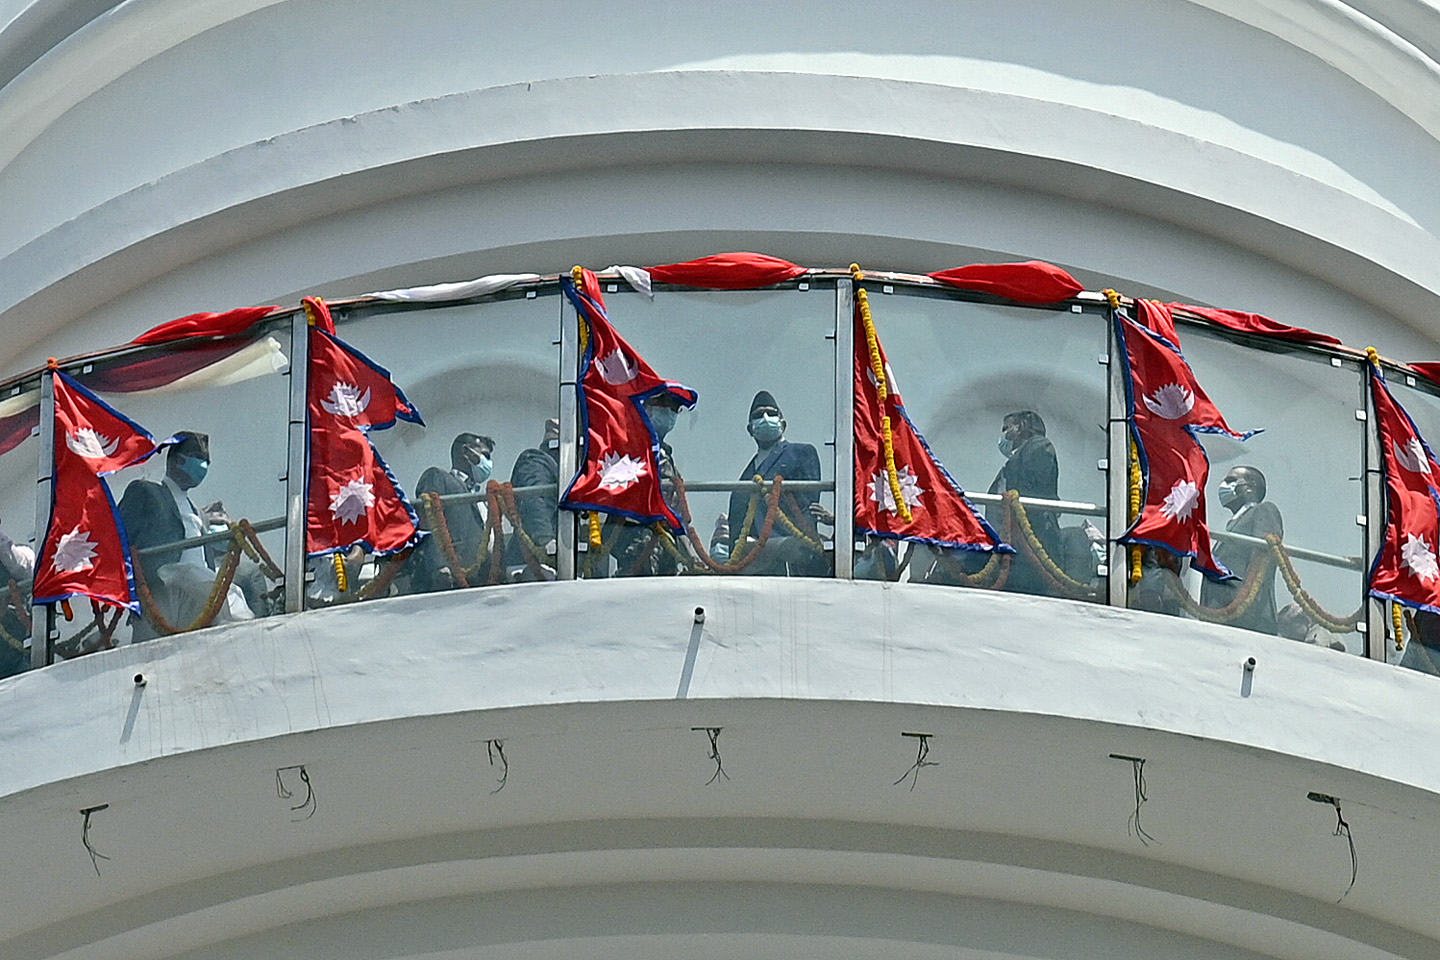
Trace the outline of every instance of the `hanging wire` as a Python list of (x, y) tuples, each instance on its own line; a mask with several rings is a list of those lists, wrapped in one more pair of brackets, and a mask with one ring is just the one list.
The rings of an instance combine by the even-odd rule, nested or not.
[(691, 727), (692, 731), (702, 731), (707, 734), (710, 744), (710, 753), (708, 758), (715, 763), (715, 771), (711, 778), (706, 782), (707, 786), (716, 783), (722, 776), (726, 781), (730, 780), (729, 776), (723, 769), (723, 763), (718, 748), (718, 738), (723, 727)]
[(299, 822), (310, 819), (318, 810), (318, 800), (305, 765), (301, 764), (277, 768), (276, 773), (276, 780), (277, 796), (283, 800), (293, 799), (294, 795), (284, 784), (283, 773), (297, 770), (299, 778), (306, 788), (306, 796), (300, 803), (291, 807), (291, 811), (298, 811), (309, 808), (308, 813), (301, 817), (295, 818), (292, 822)]
[(1144, 771), (1146, 759), (1110, 753), (1110, 758), (1125, 761), (1131, 763), (1134, 781), (1134, 792), (1135, 802), (1134, 809), (1127, 821), (1127, 835), (1135, 836), (1143, 845), (1148, 846), (1151, 842), (1160, 843), (1145, 830), (1141, 823), (1141, 808), (1148, 801), (1147, 786)]
[(1307, 798), (1313, 802), (1332, 805), (1336, 815), (1336, 825), (1332, 835), (1336, 837), (1344, 837), (1347, 841), (1352, 867), (1352, 872), (1349, 884), (1344, 892), (1335, 903), (1339, 903), (1345, 899), (1354, 887), (1358, 874), (1358, 860), (1356, 848), (1350, 826), (1343, 816), (1339, 800), (1333, 796), (1312, 791), (1307, 794)]
[(918, 781), (918, 776), (921, 768), (929, 766), (939, 766), (938, 761), (928, 761), (927, 757), (930, 751), (929, 740), (934, 734), (927, 733), (902, 732), (902, 737), (918, 739), (916, 761), (891, 785), (899, 785), (909, 778), (911, 779), (910, 791), (913, 791)]
[(493, 795), (504, 789), (508, 780), (508, 761), (504, 752), (504, 740), (492, 738), (486, 741), (490, 766), (495, 766), (497, 753), (502, 767), (501, 775), (498, 779), (498, 786), (489, 793)]
[(82, 834), (82, 843), (91, 860), (97, 876), (100, 877), (100, 870), (98, 866), (98, 859), (110, 860), (111, 858), (98, 852), (90, 838), (91, 818), (93, 814), (108, 809), (108, 803), (86, 808), (79, 810), (83, 817)]

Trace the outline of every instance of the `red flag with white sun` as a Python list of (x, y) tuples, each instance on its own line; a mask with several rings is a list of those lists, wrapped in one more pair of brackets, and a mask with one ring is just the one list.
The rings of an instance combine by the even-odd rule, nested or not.
[(1162, 305), (1139, 299), (1135, 302), (1144, 325), (1131, 321), (1120, 308), (1114, 311), (1117, 339), (1122, 348), (1127, 371), (1126, 385), (1128, 417), (1142, 472), (1144, 493), (1140, 514), (1118, 542), (1153, 546), (1192, 560), (1192, 566), (1213, 578), (1233, 575), (1212, 557), (1204, 494), (1209, 472), (1209, 460), (1197, 437), (1198, 432), (1222, 433), (1243, 441), (1258, 431), (1241, 434), (1231, 429), (1214, 403), (1208, 398), (1174, 341), (1155, 331), (1174, 331), (1174, 323)]
[(148, 458), (159, 449), (150, 433), (114, 409), (62, 371), (53, 370), (55, 413), (53, 427), (52, 512), (35, 567), (33, 591), (34, 603), (52, 603), (81, 596), (139, 613), (128, 541), (115, 504), (103, 477)]
[(1440, 613), (1440, 566), (1437, 562), (1437, 542), (1440, 538), (1440, 503), (1435, 482), (1440, 466), (1408, 414), (1391, 395), (1378, 364), (1370, 360), (1371, 385), (1387, 488), (1388, 510), (1385, 540), (1371, 567), (1369, 591), (1372, 596)]
[(385, 370), (323, 328), (328, 317), (321, 315), (321, 322), (310, 328), (308, 408), (309, 418), (309, 456), (306, 554), (314, 557), (359, 545), (377, 555), (393, 554), (415, 544), (424, 534), (412, 505), (369, 438), (369, 431), (391, 428), (398, 417), (423, 425), (423, 420)]
[(643, 358), (618, 334), (608, 320), (602, 293), (593, 271), (583, 270), (579, 286), (568, 277), (560, 280), (565, 294), (575, 306), (585, 332), (577, 386), (583, 422), (580, 468), (564, 493), (560, 506), (572, 510), (591, 510), (620, 516), (643, 523), (663, 522), (679, 534), (685, 531), (681, 520), (666, 502), (661, 489), (659, 459), (662, 444), (645, 408), (646, 400), (665, 394), (687, 409), (695, 405), (697, 392), (677, 382), (660, 378)]

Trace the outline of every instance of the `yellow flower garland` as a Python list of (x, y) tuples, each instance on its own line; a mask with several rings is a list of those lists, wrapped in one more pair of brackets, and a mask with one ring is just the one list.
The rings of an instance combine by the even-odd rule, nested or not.
[[(907, 523), (912, 522), (913, 517), (902, 491), (895, 462), (891, 423), (886, 406), (888, 392), (884, 366), (880, 356), (878, 341), (869, 304), (867, 291), (857, 287), (856, 297), (865, 332), (871, 368), (875, 377), (881, 413), (881, 428), (887, 479), (900, 517)], [(852, 263), (850, 267), (853, 279), (858, 284), (864, 277), (858, 264)]]

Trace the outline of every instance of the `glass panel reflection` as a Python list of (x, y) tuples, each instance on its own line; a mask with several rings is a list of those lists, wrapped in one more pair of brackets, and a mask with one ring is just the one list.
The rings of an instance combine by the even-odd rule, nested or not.
[(559, 296), (555, 290), (529, 299), (522, 293), (464, 305), (404, 309), (391, 305), (336, 311), (338, 336), (387, 370), (424, 417), (425, 428), (405, 421), (370, 436), (430, 533), (403, 563), (370, 558), (357, 548), (344, 561), (348, 589), (340, 591), (335, 559), (311, 560), (307, 602), (314, 607), (378, 596), (555, 578), (558, 482)]
[[(606, 305), (615, 328), (661, 377), (679, 381), (699, 392), (694, 411), (675, 411), (673, 427), (665, 434), (662, 473), (673, 510), (689, 518), (694, 537), (685, 543), (615, 519), (604, 524), (600, 551), (585, 550), (576, 568), (585, 577), (668, 575), (704, 571), (762, 576), (829, 576), (832, 568), (834, 489), (834, 285), (816, 284), (805, 290), (733, 291), (660, 291), (651, 299), (606, 285)], [(659, 423), (668, 423), (671, 415), (659, 412)]]
[(37, 379), (32, 379), (21, 388), (13, 385), (5, 390), (0, 401), (0, 473), (0, 677), (13, 675), (29, 668), (31, 586), (38, 536), (35, 530), (35, 510), (40, 443), (33, 429), (38, 422), (39, 391)]
[[(1189, 324), (1180, 328), (1181, 347), (1204, 388), (1235, 430), (1264, 429), (1244, 443), (1219, 435), (1200, 435), (1211, 463), (1207, 503), (1215, 557), (1241, 579), (1217, 583), (1187, 569), (1183, 574), (1187, 597), (1174, 592), (1174, 566), (1151, 550), (1146, 560), (1146, 579), (1132, 593), (1132, 606), (1175, 614), (1189, 613), (1208, 620), (1364, 655), (1363, 637), (1352, 629), (1364, 586), (1364, 533), (1355, 518), (1363, 513), (1362, 458), (1365, 425), (1354, 414), (1364, 407), (1360, 366), (1347, 360), (1337, 367), (1325, 356), (1270, 343), (1238, 342)], [(1279, 537), (1282, 549), (1276, 551), (1264, 538)], [(1197, 596), (1203, 613), (1187, 598)]]
[[(283, 609), (282, 571), (289, 381), (285, 346), (289, 343), (288, 320), (281, 320), (257, 337), (131, 352), (78, 373), (76, 378), (161, 440), (174, 436), (180, 441), (146, 462), (106, 478), (128, 533), (144, 617), (128, 619), (132, 643), (205, 626), (280, 613)], [(90, 639), (67, 643), (63, 628), (57, 655), (88, 651)], [(93, 623), (93, 618), (76, 607), (76, 622)]]
[(1098, 361), (1106, 351), (1107, 321), (1097, 312), (1078, 313), (967, 302), (945, 294), (909, 290), (885, 296), (880, 284), (867, 284), (875, 323), (908, 414), (942, 462), (1001, 535), (1019, 551), (1013, 559), (905, 544), (898, 559), (890, 545), (871, 541), (857, 553), (856, 578), (908, 577), (909, 581), (971, 586), (1091, 600), (1103, 600), (1106, 527), (1104, 473), (1096, 468), (1107, 448), (1107, 368)]

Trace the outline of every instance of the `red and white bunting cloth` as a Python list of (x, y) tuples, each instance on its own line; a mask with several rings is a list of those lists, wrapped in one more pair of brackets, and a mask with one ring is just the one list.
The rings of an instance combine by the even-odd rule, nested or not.
[(118, 412), (69, 376), (57, 370), (53, 372), (55, 405), (52, 510), (34, 573), (34, 602), (50, 603), (81, 596), (139, 613), (127, 538), (114, 501), (102, 477), (150, 457), (158, 448), (151, 434)]
[(675, 532), (684, 532), (683, 523), (664, 500), (660, 482), (660, 442), (644, 406), (647, 400), (665, 393), (687, 409), (697, 401), (697, 392), (677, 382), (660, 378), (643, 358), (617, 333), (608, 320), (600, 287), (593, 272), (585, 270), (579, 289), (571, 278), (561, 278), (562, 288), (588, 329), (588, 338), (577, 372), (578, 405), (582, 416), (582, 443), (580, 468), (561, 498), (561, 507), (572, 510), (591, 510), (624, 517), (643, 523), (665, 522)]
[(324, 329), (322, 323), (310, 328), (308, 401), (309, 447), (307, 525), (307, 555), (314, 556), (345, 550), (357, 544), (377, 555), (393, 554), (415, 544), (421, 535), (418, 518), (399, 484), (371, 442), (368, 432), (392, 427), (398, 418), (424, 424), (418, 413), (383, 369)]
[(1371, 567), (1369, 589), (1372, 596), (1440, 614), (1440, 568), (1437, 564), (1437, 552), (1440, 548), (1440, 501), (1436, 486), (1440, 466), (1410, 417), (1390, 393), (1381, 370), (1372, 358), (1370, 365), (1372, 395), (1376, 412), (1378, 438), (1382, 451), (1388, 502), (1388, 513), (1384, 542)]
[(157, 344), (192, 338), (235, 336), (244, 332), (261, 319), (281, 309), (277, 306), (257, 306), (216, 313), (210, 312), (193, 314), (158, 325), (135, 338), (133, 344)]
[(1153, 331), (1165, 327), (1163, 306), (1141, 299), (1135, 302), (1143, 324), (1134, 322), (1120, 309), (1114, 311), (1117, 337), (1126, 364), (1128, 417), (1137, 446), (1144, 483), (1143, 507), (1139, 516), (1118, 542), (1154, 546), (1182, 557), (1191, 557), (1193, 567), (1212, 577), (1233, 576), (1213, 559), (1206, 517), (1205, 491), (1210, 463), (1195, 434), (1203, 432), (1222, 433), (1244, 441), (1258, 431), (1241, 434), (1231, 429), (1202, 389), (1186, 360), (1172, 343)]
[(540, 275), (531, 273), (493, 274), (467, 281), (442, 283), (430, 285), (373, 292), (365, 295), (366, 298), (397, 302), (431, 302), (479, 297), (494, 294), (522, 283), (540, 281)]
[(933, 279), (958, 288), (997, 295), (1017, 302), (1039, 304), (1057, 303), (1074, 297), (1084, 289), (1068, 272), (1057, 266), (1041, 261), (1032, 260), (1014, 263), (990, 264), (974, 264), (928, 274)]
[(733, 252), (710, 256), (688, 261), (651, 267), (648, 272), (652, 281), (703, 288), (730, 290), (753, 289), (779, 284), (806, 274), (808, 269), (783, 259), (750, 252)]
[(1171, 302), (1170, 308), (1183, 310), (1204, 318), (1234, 331), (1293, 341), (1330, 345), (1340, 345), (1341, 341), (1333, 336), (1281, 323), (1259, 314), (1181, 304)]
[[(884, 351), (877, 338), (876, 342), (887, 381), (887, 397), (882, 409), (861, 310), (857, 302), (854, 319), (854, 403), (855, 469), (854, 492), (855, 528), (857, 533), (968, 550), (1014, 552), (965, 497), (963, 491), (934, 455), (905, 410)], [(881, 420), (887, 413), (890, 418), (894, 458), (901, 494), (912, 515), (908, 523), (900, 513), (888, 476)]]

